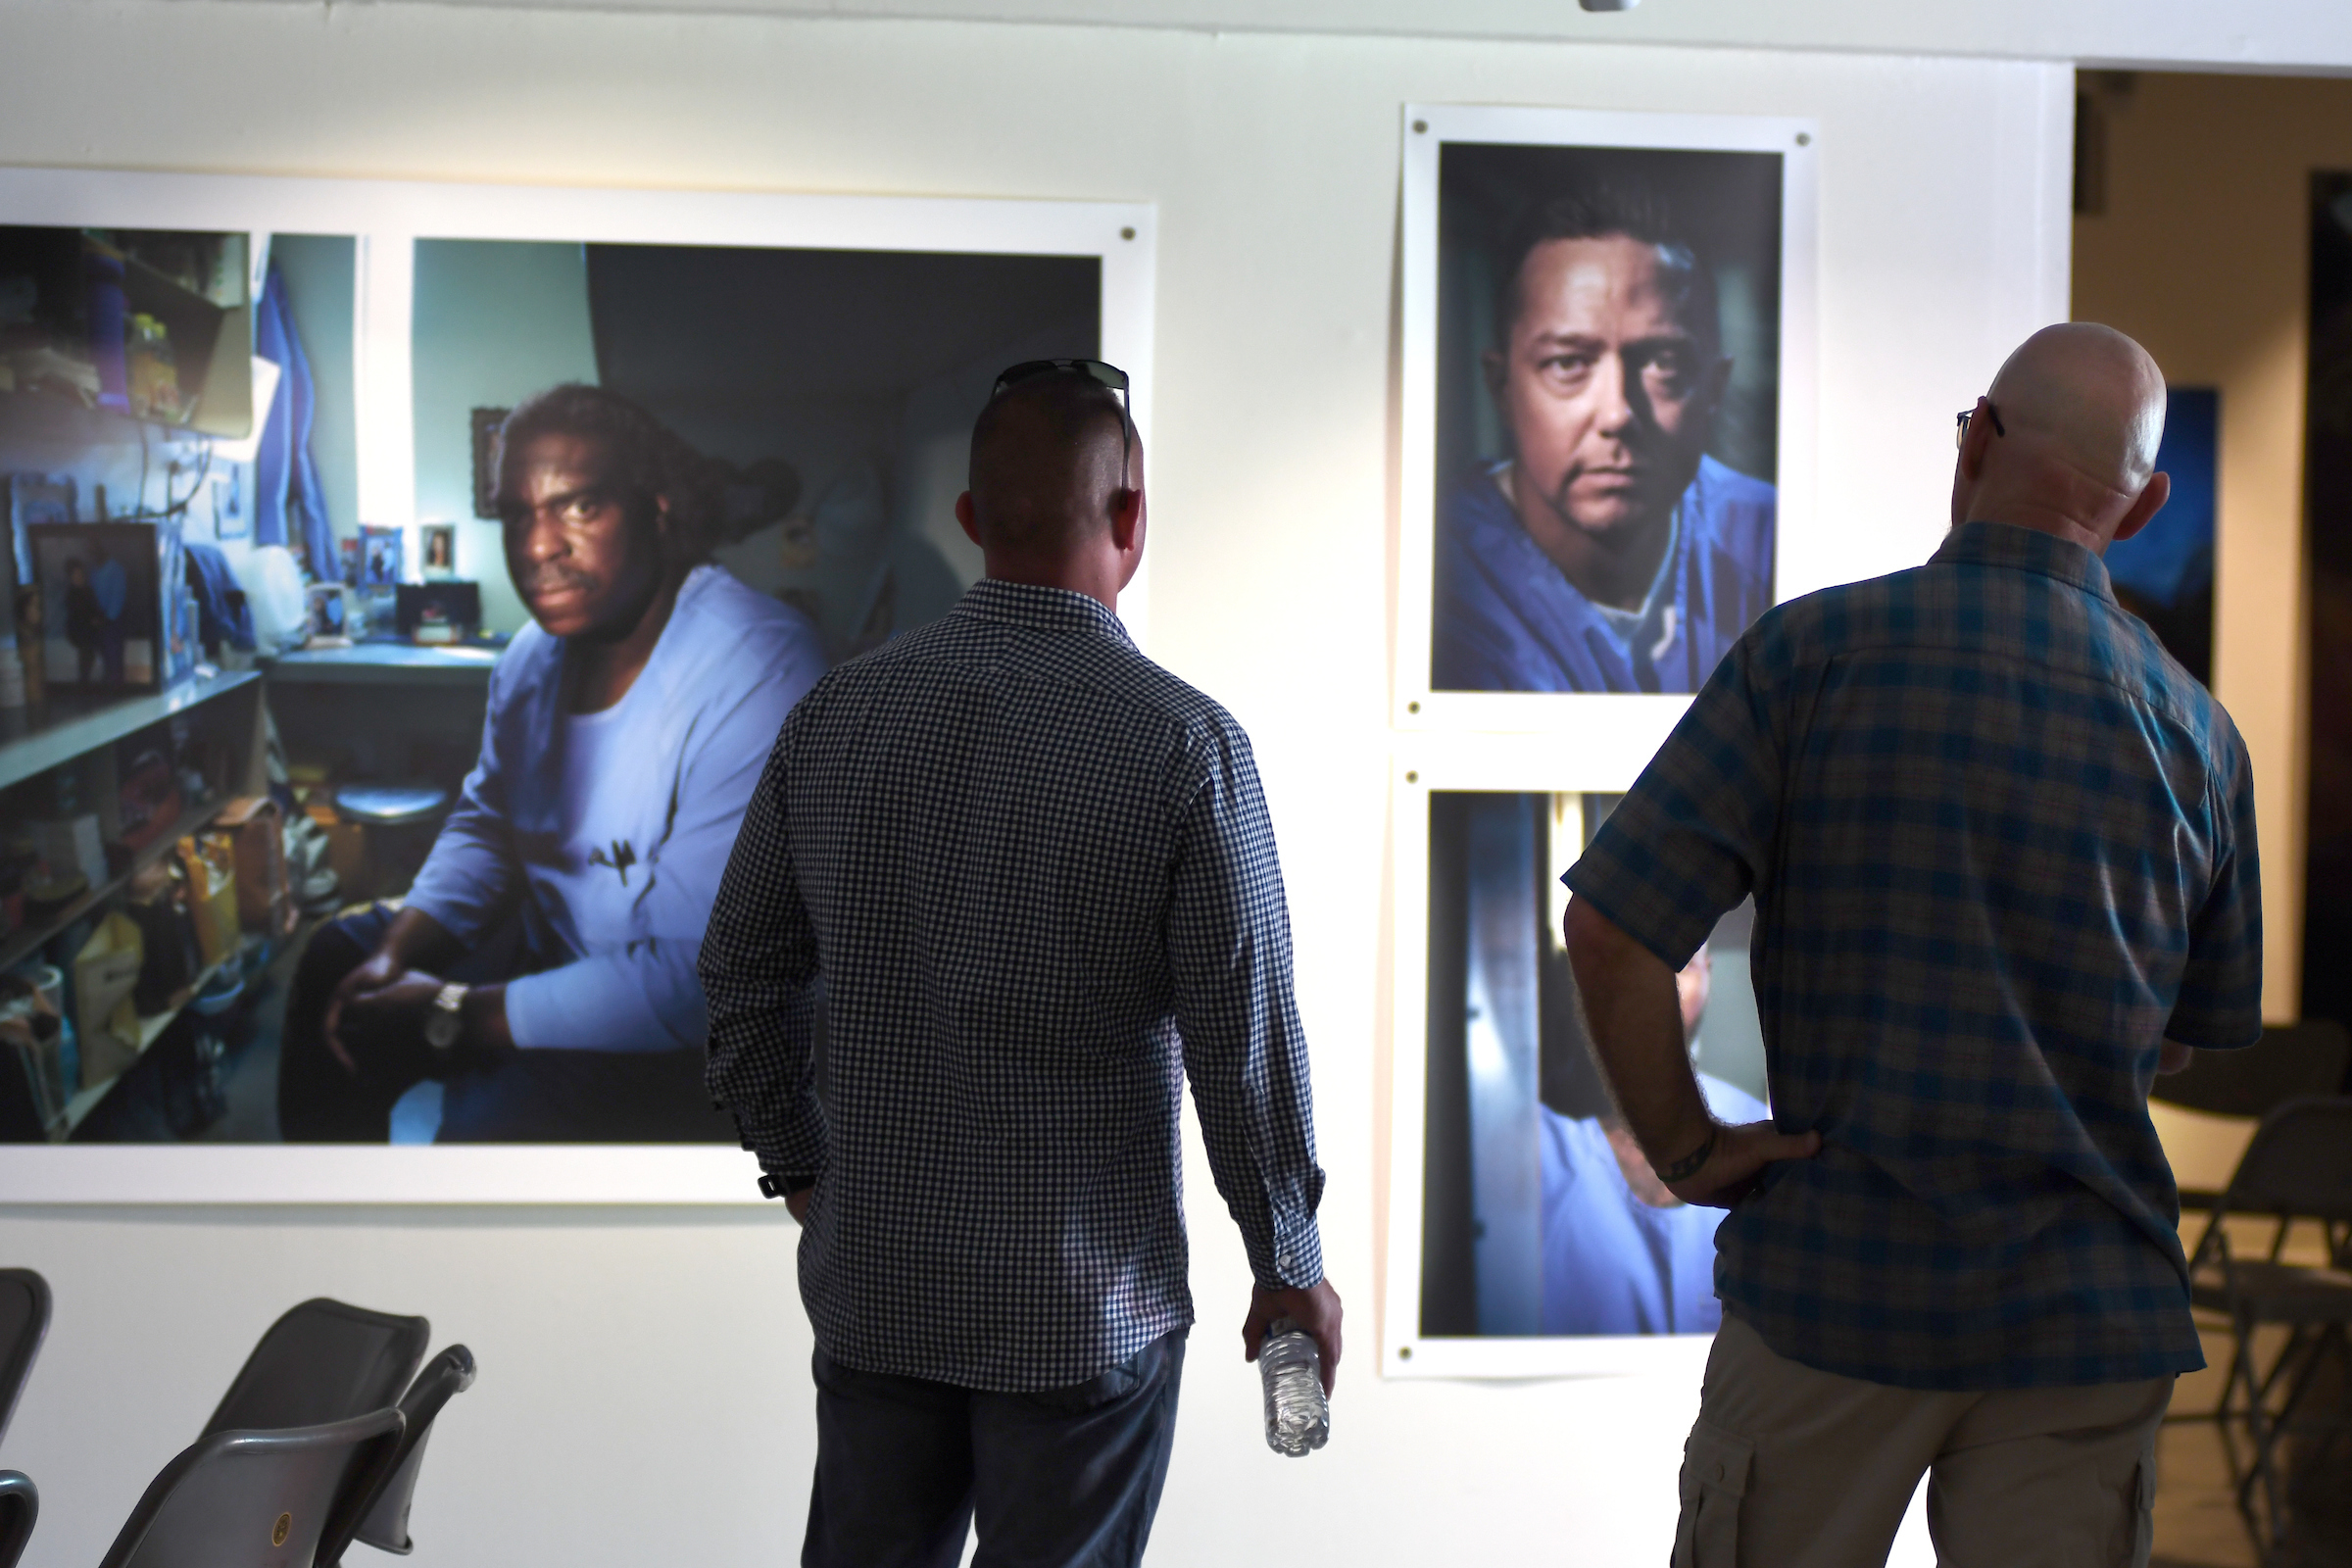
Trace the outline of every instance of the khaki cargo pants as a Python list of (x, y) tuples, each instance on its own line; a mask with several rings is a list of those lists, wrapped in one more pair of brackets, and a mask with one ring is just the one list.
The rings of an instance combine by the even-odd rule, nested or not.
[(1880, 1568), (1923, 1474), (1931, 1475), (1927, 1513), (1940, 1568), (2142, 1568), (2149, 1562), (2155, 1433), (2171, 1397), (2174, 1380), (1966, 1394), (1907, 1390), (1829, 1374), (1778, 1356), (1745, 1323), (1727, 1315), (1711, 1350), (1698, 1418), (1686, 1445), (1673, 1568)]

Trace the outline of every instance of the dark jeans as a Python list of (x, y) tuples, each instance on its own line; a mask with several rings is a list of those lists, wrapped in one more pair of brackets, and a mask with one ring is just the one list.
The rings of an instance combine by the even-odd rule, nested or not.
[[(732, 1119), (713, 1109), (703, 1084), (704, 1052), (695, 1049), (621, 1053), (535, 1048), (511, 1053), (493, 1068), (456, 1074), (446, 1084), (438, 1142), (736, 1143)], [(356, 1081), (324, 1045), (323, 1017), (335, 987), (374, 951), (393, 915), (392, 909), (379, 905), (328, 923), (314, 934), (298, 964), (288, 999), (279, 1052), (278, 1107), (281, 1137), (288, 1142), (385, 1143), (393, 1104), (411, 1085), (371, 1086)], [(446, 967), (443, 978), (468, 984), (489, 984), (518, 977), (536, 969), (516, 931), (509, 927)]]
[(805, 1568), (956, 1568), (968, 1527), (977, 1527), (976, 1568), (1129, 1568), (1140, 1563), (1167, 1475), (1187, 1333), (1180, 1329), (1084, 1385), (1028, 1394), (999, 1394), (847, 1368), (815, 1350), (819, 1453), (802, 1563)]

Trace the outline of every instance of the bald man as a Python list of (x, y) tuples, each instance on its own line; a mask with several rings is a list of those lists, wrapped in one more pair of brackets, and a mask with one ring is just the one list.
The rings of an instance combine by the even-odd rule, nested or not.
[[(1140, 1562), (1168, 1464), (1191, 1303), (1182, 1207), (1179, 1093), (1190, 1076), (1215, 1183), (1237, 1224), (1255, 1283), (1242, 1332), (1249, 1358), (1276, 1318), (1291, 1318), (1318, 1340), (1327, 1390), (1341, 1356), (1341, 1303), (1322, 1274), (1306, 1050), (1293, 996), (1287, 903), (1248, 736), (1219, 706), (1143, 658), (1114, 612), (1145, 547), (1142, 453), (1111, 366), (1050, 360), (1007, 369), (976, 426), (958, 520), (982, 550), (987, 574), (947, 617), (828, 674), (788, 718), (749, 808), (701, 955), (712, 1028), (709, 1084), (802, 1224), (801, 1286), (816, 1339), (818, 1456), (803, 1562), (816, 1568), (956, 1564), (975, 1525), (981, 1562), (1012, 1568), (1108, 1568)], [(813, 1013), (820, 985), (827, 1012), (821, 1083)]]
[[(2150, 520), (2170, 487), (2152, 468), (2165, 412), (2161, 374), (2139, 346), (2107, 327), (2046, 328), (2019, 349), (1962, 422), (1949, 535), (1927, 565), (1784, 604), (1741, 638), (1566, 880), (1573, 890), (1565, 933), (1597, 1057), (1643, 1155), (1677, 1198), (1730, 1209), (1717, 1234), (1716, 1285), (1725, 1309), (1685, 1457), (1676, 1563), (1819, 1568), (1881, 1563), (1923, 1473), (1939, 1561), (1949, 1567), (2146, 1563), (2155, 1433), (2177, 1375), (2204, 1365), (2190, 1312), (2176, 1190), (2146, 1108), (2153, 1076), (2259, 1038), (2260, 906), (2251, 779), (2245, 750), (2226, 712), (2113, 598), (2101, 554)], [(1729, 1127), (1711, 1117), (1683, 1049), (1673, 975), (1723, 913), (1752, 892), (1757, 906), (1753, 962), (1775, 1120)]]

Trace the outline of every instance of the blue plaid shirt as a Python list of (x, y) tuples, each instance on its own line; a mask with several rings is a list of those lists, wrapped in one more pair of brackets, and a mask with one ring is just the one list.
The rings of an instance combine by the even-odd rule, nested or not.
[(1752, 890), (1758, 909), (1752, 962), (1777, 1125), (1824, 1135), (1817, 1158), (1781, 1164), (1718, 1230), (1717, 1294), (1780, 1354), (1820, 1369), (1893, 1386), (1962, 1390), (2136, 1381), (2202, 1367), (2178, 1234), (2178, 1193), (2145, 1106), (2164, 1037), (2205, 1050), (2244, 1047), (2260, 1037), (2260, 901), (2250, 763), (2228, 714), (2114, 599), (2103, 563), (2085, 549), (2034, 531), (1978, 521), (1957, 528), (1926, 566), (1812, 595), (1770, 612), (1737, 645), (1567, 879), (1574, 892), (1677, 969), (1722, 914)]
[[(982, 580), (948, 616), (830, 672), (789, 715), (745, 816), (700, 956), (710, 1019), (709, 1083), (771, 1176), (816, 1181), (800, 1254), (802, 1292), (823, 1350), (847, 1366), (996, 1391), (1036, 1391), (1086, 1382), (1193, 1319), (1181, 1197), (1180, 1090), (1191, 1077), (1209, 1163), (1260, 1285), (1309, 1287), (1322, 1278), (1307, 1051), (1293, 996), (1290, 929), (1274, 840), (1247, 736), (1225, 710), (1141, 655), (1109, 610), (1074, 591)], [(821, 1089), (814, 1008), (821, 979), (826, 1009)]]

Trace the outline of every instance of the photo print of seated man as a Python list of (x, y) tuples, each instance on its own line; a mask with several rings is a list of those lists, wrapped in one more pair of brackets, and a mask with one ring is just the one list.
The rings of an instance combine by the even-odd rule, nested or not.
[(1530, 202), (1495, 253), (1494, 334), (1480, 361), (1508, 453), (1439, 480), (1432, 679), (1434, 689), (1555, 693), (1693, 693), (1772, 596), (1777, 502), (1775, 485), (1728, 466), (1707, 452), (1735, 362), (1724, 352), (1715, 271), (1660, 195), (1637, 182), (1585, 184)]
[[(1725, 1211), (1682, 1203), (1660, 1183), (1613, 1104), (1594, 1115), (1571, 1116), (1540, 1103), (1543, 1273), (1541, 1332), (1558, 1336), (1713, 1333), (1721, 1324), (1721, 1306), (1714, 1290), (1715, 1231)], [(1676, 979), (1682, 1021), (1693, 1062), (1711, 989), (1711, 951), (1703, 944)], [(1713, 1114), (1731, 1125), (1768, 1119), (1768, 1107), (1743, 1090), (1702, 1071), (1697, 1078)]]
[(493, 671), (481, 756), (401, 908), (380, 905), (321, 928), (303, 956), (289, 998), (277, 1095), (282, 1135), (299, 1142), (735, 1142), (731, 1121), (713, 1111), (702, 1082), (708, 1016), (695, 966), (710, 910), (744, 810), (783, 718), (825, 667), (815, 629), (802, 612), (749, 588), (708, 559), (723, 528), (715, 467), (635, 404), (594, 386), (563, 385), (517, 406), (501, 430), (496, 491), (508, 569), (532, 617)]

